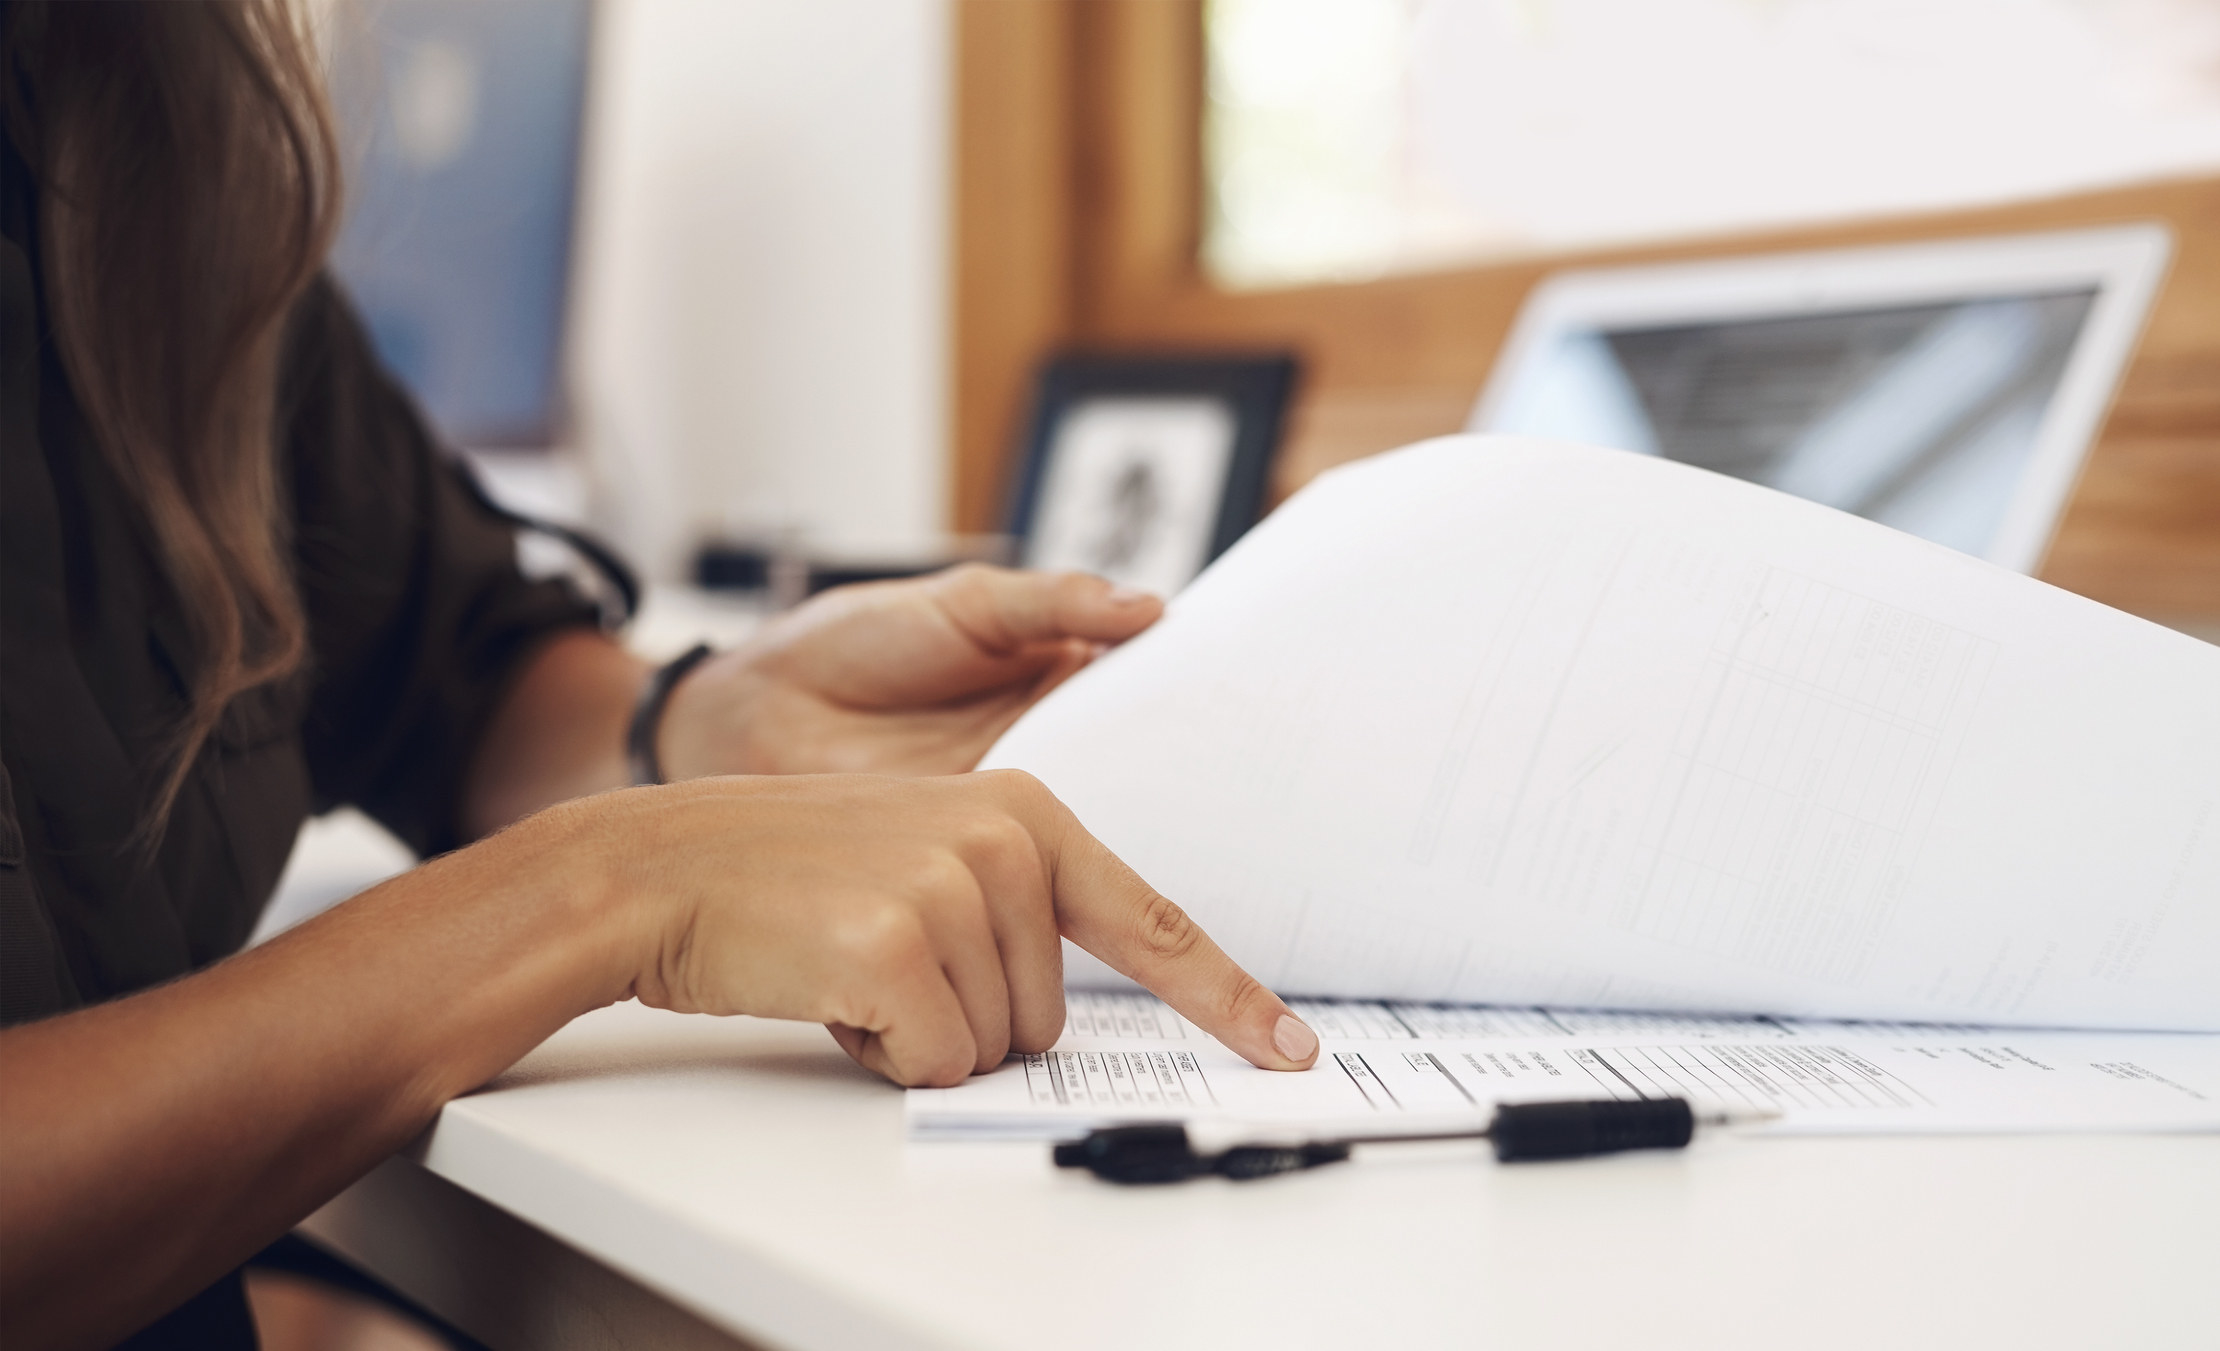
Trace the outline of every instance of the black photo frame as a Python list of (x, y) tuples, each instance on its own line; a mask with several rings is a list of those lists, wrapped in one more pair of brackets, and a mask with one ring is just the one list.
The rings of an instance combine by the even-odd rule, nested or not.
[[(1225, 354), (1064, 354), (1047, 362), (1037, 381), (1035, 402), (1015, 473), (1008, 527), (1020, 565), (1089, 570), (1169, 595), (1234, 543), (1262, 514), (1272, 462), (1300, 371), (1295, 356), (1282, 352)], [(1105, 489), (1105, 455), (1123, 456), (1116, 483)], [(1125, 418), (1125, 449), (1104, 452), (1105, 437), (1116, 437), (1119, 417)], [(1208, 409), (1221, 407), (1230, 429)]]

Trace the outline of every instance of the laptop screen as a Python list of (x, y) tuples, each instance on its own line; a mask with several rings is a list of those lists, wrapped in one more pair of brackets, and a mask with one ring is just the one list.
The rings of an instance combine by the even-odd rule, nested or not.
[(1983, 554), (1994, 539), (2035, 450), (2043, 420), (2098, 291), (2094, 288), (1896, 307), (1641, 327), (1569, 327), (1550, 337), (1498, 403), (1488, 430), (1568, 439), (1669, 457), (1797, 494), (1967, 552)]

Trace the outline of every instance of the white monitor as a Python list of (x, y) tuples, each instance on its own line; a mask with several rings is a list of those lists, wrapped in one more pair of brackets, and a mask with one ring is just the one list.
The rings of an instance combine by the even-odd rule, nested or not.
[(2148, 225), (1559, 273), (1529, 298), (1470, 422), (1471, 429), (1553, 437), (1667, 456), (1811, 498), (2027, 573), (2038, 568), (2165, 270), (2171, 239), (2164, 226)]

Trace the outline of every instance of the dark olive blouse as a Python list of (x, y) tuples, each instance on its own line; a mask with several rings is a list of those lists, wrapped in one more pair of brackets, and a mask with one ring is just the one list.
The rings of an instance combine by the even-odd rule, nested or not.
[[(296, 581), (307, 617), (310, 658), (296, 677), (237, 699), (192, 768), (155, 850), (131, 847), (167, 739), (185, 708), (191, 639), (141, 523), (92, 442), (49, 334), (38, 260), (36, 188), (11, 144), (6, 146), (0, 246), (0, 1023), (18, 1023), (124, 995), (212, 963), (241, 947), (268, 899), (305, 817), (341, 804), (357, 804), (427, 855), (457, 845), (457, 789), (476, 738), (522, 657), (558, 628), (596, 623), (595, 610), (565, 585), (529, 581), (517, 571), (513, 536), (434, 443), (416, 409), (379, 366), (358, 321), (328, 279), (312, 287), (292, 315), (281, 371), (279, 455)], [(235, 1276), (141, 1335), (154, 1346), (252, 1344)]]

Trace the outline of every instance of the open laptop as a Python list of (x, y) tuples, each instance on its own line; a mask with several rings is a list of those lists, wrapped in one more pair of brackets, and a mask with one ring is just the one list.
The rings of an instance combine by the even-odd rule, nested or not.
[(2164, 226), (2137, 226), (1558, 273), (1530, 296), (1471, 419), (1470, 429), (1554, 437), (1668, 456), (1817, 500), (2027, 573), (2041, 561), (2163, 275), (2172, 244)]

